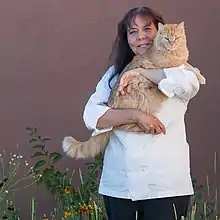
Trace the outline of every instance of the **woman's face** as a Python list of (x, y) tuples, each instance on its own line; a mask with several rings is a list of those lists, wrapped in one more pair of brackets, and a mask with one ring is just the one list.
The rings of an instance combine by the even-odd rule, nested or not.
[(128, 43), (132, 50), (136, 55), (141, 55), (147, 52), (152, 45), (157, 32), (157, 29), (153, 23), (152, 21), (150, 25), (149, 26), (149, 22), (146, 17), (141, 16), (137, 15), (134, 20), (134, 21), (130, 26), (127, 31), (127, 35)]

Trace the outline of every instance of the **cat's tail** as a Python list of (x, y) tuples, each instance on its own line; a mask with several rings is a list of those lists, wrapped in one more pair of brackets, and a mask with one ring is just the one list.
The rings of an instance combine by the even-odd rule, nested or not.
[(82, 142), (76, 140), (72, 137), (69, 136), (65, 137), (62, 143), (62, 147), (64, 152), (69, 156), (76, 159), (86, 159), (92, 157), (94, 157), (100, 153), (106, 148), (109, 141), (109, 137), (111, 136), (112, 132), (113, 131), (108, 131), (95, 136), (90, 137), (88, 141)]

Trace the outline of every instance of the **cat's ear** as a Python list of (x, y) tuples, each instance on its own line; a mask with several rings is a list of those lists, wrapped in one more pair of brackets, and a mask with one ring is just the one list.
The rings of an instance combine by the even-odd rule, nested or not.
[(181, 22), (181, 23), (177, 25), (178, 34), (179, 32), (181, 35), (185, 35), (185, 29), (184, 22)]
[(163, 30), (164, 25), (163, 24), (159, 22), (158, 25), (158, 30)]
[(184, 29), (185, 27), (184, 22), (181, 22), (180, 25), (179, 23), (177, 27), (180, 29)]

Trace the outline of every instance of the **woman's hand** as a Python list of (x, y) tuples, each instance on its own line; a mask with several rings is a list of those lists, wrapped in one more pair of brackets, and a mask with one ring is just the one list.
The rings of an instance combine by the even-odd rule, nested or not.
[(136, 119), (136, 123), (142, 128), (144, 132), (152, 134), (162, 134), (160, 133), (166, 134), (165, 126), (159, 121), (159, 119), (154, 116), (150, 114), (145, 114), (144, 112), (138, 111), (137, 110)]

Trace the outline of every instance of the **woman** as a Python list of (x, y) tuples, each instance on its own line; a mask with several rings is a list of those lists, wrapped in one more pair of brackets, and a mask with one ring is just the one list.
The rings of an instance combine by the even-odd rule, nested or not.
[(116, 53), (114, 65), (109, 68), (100, 81), (85, 107), (83, 118), (87, 128), (92, 129), (94, 135), (107, 131), (118, 125), (135, 122), (139, 124), (145, 132), (141, 133), (128, 132), (116, 130), (112, 136), (105, 152), (103, 169), (99, 188), (99, 192), (103, 197), (108, 217), (108, 220), (135, 220), (137, 211), (141, 213), (140, 219), (147, 220), (168, 220), (181, 219), (181, 216), (186, 216), (188, 206), (190, 197), (193, 193), (190, 173), (189, 148), (186, 138), (184, 119), (185, 114), (189, 100), (196, 95), (199, 89), (199, 82), (192, 72), (185, 70), (183, 66), (173, 68), (157, 70), (146, 70), (145, 75), (151, 80), (158, 84), (158, 88), (170, 98), (164, 104), (157, 115), (150, 115), (134, 109), (112, 109), (104, 105), (107, 101), (112, 87), (118, 75), (123, 69), (132, 59), (134, 55), (146, 53), (151, 46), (157, 32), (159, 22), (164, 24), (163, 18), (151, 9), (147, 7), (131, 9), (125, 16), (118, 26), (118, 34), (115, 45)]

